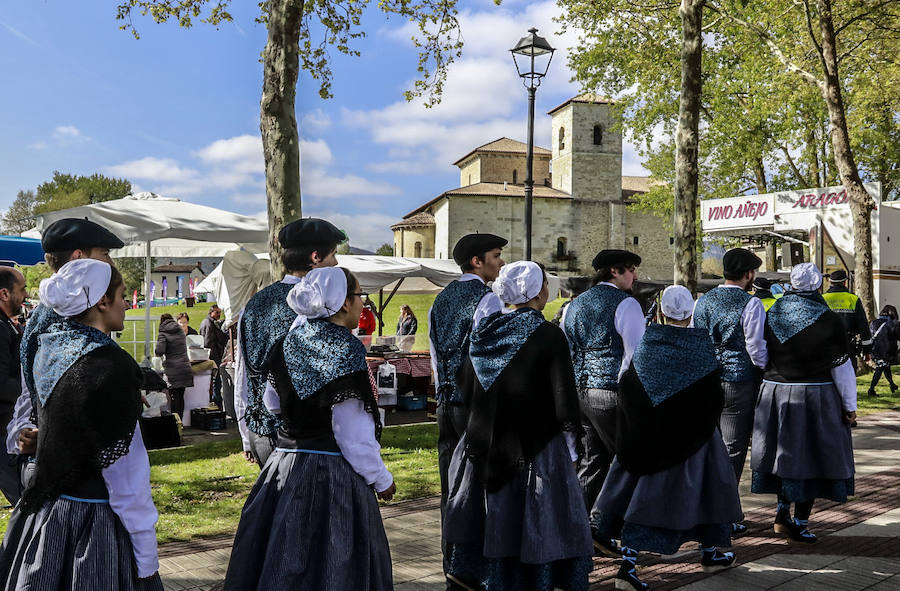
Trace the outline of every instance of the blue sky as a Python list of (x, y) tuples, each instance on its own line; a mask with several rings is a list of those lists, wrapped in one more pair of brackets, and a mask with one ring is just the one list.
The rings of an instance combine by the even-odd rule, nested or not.
[[(267, 39), (264, 27), (254, 22), (256, 2), (234, 2), (235, 22), (217, 29), (202, 24), (188, 30), (138, 17), (134, 21), (142, 36), (139, 41), (117, 27), (114, 2), (35, 2), (6, 1), (0, 14), (0, 66), (4, 82), (0, 123), (0, 210), (9, 206), (19, 189), (32, 189), (52, 176), (52, 170), (80, 174), (103, 173), (128, 178), (136, 188), (247, 214), (256, 214), (266, 209), (258, 119), (262, 72), (258, 57)], [(402, 18), (386, 18), (373, 3), (363, 22), (368, 36), (356, 43), (362, 57), (334, 56), (334, 99), (320, 100), (317, 82), (303, 73), (298, 86), (296, 110), (301, 133), (303, 214), (330, 218), (348, 231), (353, 245), (371, 249), (391, 240), (390, 225), (427, 200), (459, 184), (458, 170), (451, 163), (478, 145), (504, 136), (525, 140), (526, 96), (507, 50), (533, 25), (558, 49), (549, 75), (537, 96), (536, 144), (549, 147), (550, 120), (543, 113), (580, 91), (565, 66), (567, 49), (576, 42), (574, 35), (558, 36), (555, 1), (506, 0), (500, 8), (490, 0), (461, 0), (460, 15), (465, 46), (462, 57), (451, 68), (442, 104), (432, 109), (402, 99), (416, 74), (416, 53), (409, 40), (412, 31)], [(632, 148), (626, 144), (622, 174), (645, 174)]]

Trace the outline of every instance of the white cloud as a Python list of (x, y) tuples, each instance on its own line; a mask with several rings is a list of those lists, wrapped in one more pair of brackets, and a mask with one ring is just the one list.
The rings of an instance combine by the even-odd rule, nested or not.
[(348, 234), (350, 245), (374, 251), (383, 243), (393, 244), (393, 233), (390, 229), (391, 225), (398, 222), (400, 218), (380, 213), (346, 214), (331, 210), (319, 210), (312, 208), (304, 210), (303, 215), (327, 219)]
[(331, 117), (320, 108), (316, 109), (305, 114), (301, 119), (299, 127), (302, 133), (320, 133), (330, 128), (332, 124)]
[(106, 167), (103, 171), (114, 176), (167, 183), (182, 183), (198, 177), (198, 172), (193, 169), (181, 166), (175, 159), (150, 157), (144, 158)]
[(333, 158), (332, 153), (327, 143), (323, 140), (309, 140), (301, 139), (300, 143), (301, 161), (301, 167), (312, 165), (326, 165), (332, 163)]
[[(460, 12), (459, 18), (464, 42), (463, 57), (450, 66), (441, 103), (427, 110), (422, 100), (396, 102), (378, 110), (343, 110), (342, 119), (348, 125), (368, 130), (374, 142), (388, 148), (387, 160), (368, 165), (373, 172), (418, 171), (424, 173), (448, 168), (451, 163), (477, 146), (504, 136), (524, 141), (526, 133), (525, 111), (527, 94), (516, 72), (509, 50), (528, 30), (522, 23), (533, 24), (557, 49), (546, 81), (539, 91), (540, 96), (555, 103), (577, 94), (579, 88), (570, 82), (571, 75), (566, 66), (568, 49), (577, 43), (576, 33), (554, 34), (560, 27), (551, 21), (559, 12), (555, 1), (537, 3), (520, 3), (498, 8), (492, 5)], [(549, 146), (550, 122), (539, 110), (536, 120), (535, 140), (537, 145)], [(383, 31), (383, 37), (406, 44), (416, 28), (406, 25), (397, 29)], [(408, 154), (394, 153), (404, 149)]]
[(379, 181), (372, 181), (359, 176), (350, 174), (344, 175), (332, 175), (319, 168), (308, 168), (301, 173), (301, 189), (303, 195), (320, 199), (332, 199), (353, 196), (378, 196), (395, 195), (401, 192), (399, 188), (387, 182)]
[(80, 131), (77, 127), (68, 125), (70, 126), (57, 126), (54, 131), (53, 135), (56, 140), (74, 140), (83, 137)]

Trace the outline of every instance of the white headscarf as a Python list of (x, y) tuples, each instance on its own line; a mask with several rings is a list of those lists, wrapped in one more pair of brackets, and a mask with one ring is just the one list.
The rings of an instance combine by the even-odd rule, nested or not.
[(663, 292), (661, 299), (661, 309), (663, 314), (668, 318), (675, 320), (684, 320), (690, 317), (693, 311), (694, 301), (690, 291), (686, 287), (679, 285), (673, 285), (667, 287)]
[(39, 293), (41, 301), (52, 308), (56, 313), (63, 317), (71, 317), (76, 316), (96, 305), (108, 289), (111, 277), (111, 267), (108, 263), (92, 259), (76, 259), (65, 264), (55, 273), (50, 277), (41, 281), (39, 287)]
[(288, 305), (296, 312), (301, 324), (305, 319), (326, 318), (332, 316), (340, 310), (346, 300), (348, 287), (346, 275), (340, 267), (324, 267), (314, 269), (309, 272), (292, 288), (287, 297)]
[(494, 281), (492, 289), (505, 304), (519, 304), (527, 302), (537, 296), (542, 288), (544, 280), (544, 273), (536, 263), (529, 261), (518, 261), (502, 266), (498, 278)]
[(814, 263), (801, 263), (793, 267), (790, 277), (793, 289), (800, 291), (810, 291), (818, 289), (822, 282), (822, 274)]

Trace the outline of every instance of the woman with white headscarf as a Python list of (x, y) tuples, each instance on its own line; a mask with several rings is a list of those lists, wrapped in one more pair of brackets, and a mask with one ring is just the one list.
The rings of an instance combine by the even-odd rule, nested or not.
[(787, 534), (789, 543), (812, 544), (817, 537), (808, 530), (808, 520), (816, 497), (844, 503), (854, 490), (854, 464), (850, 425), (856, 418), (856, 381), (850, 358), (850, 351), (841, 319), (828, 306), (819, 292), (823, 276), (813, 262), (794, 266), (791, 275), (791, 289), (771, 307), (767, 315), (765, 334), (770, 363), (764, 378), (756, 408), (752, 441), (752, 493), (777, 494), (778, 506), (774, 526), (775, 532)]
[(660, 306), (665, 324), (651, 324), (646, 330), (625, 373), (619, 382), (617, 415), (616, 454), (591, 517), (596, 539), (621, 539), (622, 564), (616, 578), (616, 589), (643, 590), (649, 586), (638, 579), (635, 564), (639, 550), (674, 555), (686, 541), (700, 542), (702, 570), (710, 572), (733, 566), (734, 554), (717, 549), (731, 546), (732, 523), (743, 519), (735, 475), (717, 423), (724, 403), (719, 365), (707, 330), (690, 327), (694, 299), (684, 286), (668, 286), (663, 293)]
[(573, 463), (577, 458), (576, 445), (580, 414), (573, 369), (565, 336), (558, 327), (545, 320), (541, 312), (550, 296), (544, 269), (533, 262), (522, 261), (505, 265), (493, 285), (494, 292), (514, 310), (505, 314), (498, 312), (484, 319), (472, 333), (468, 357), (460, 373), (459, 384), (470, 413), (466, 429), (452, 456), (449, 472), (450, 489), (444, 519), (444, 534), (448, 544), (448, 588), (454, 589), (586, 591), (593, 550), (581, 490)]
[(361, 589), (376, 591), (393, 589), (390, 553), (376, 497), (389, 501), (396, 491), (392, 476), (381, 459), (379, 442), (381, 423), (365, 358), (365, 348), (350, 331), (356, 328), (363, 302), (356, 277), (340, 267), (313, 268), (288, 294), (288, 303), (298, 316), (287, 335), (275, 344), (270, 360), (271, 379), (278, 394), (282, 411), (276, 449), (269, 457), (243, 509), (225, 581), (225, 590), (273, 589), (319, 591), (327, 589)]
[(40, 300), (61, 317), (40, 336), (40, 347), (34, 362), (36, 410), (40, 418), (34, 479), (12, 514), (0, 554), (0, 578), (3, 590), (38, 589), (44, 591), (86, 589), (101, 591), (163, 590), (159, 576), (155, 525), (158, 515), (151, 498), (149, 461), (141, 437), (138, 422), (142, 408), (141, 395), (142, 373), (135, 361), (110, 338), (110, 332), (123, 330), (125, 308), (123, 276), (106, 262), (90, 259), (78, 259), (67, 263), (40, 284)]

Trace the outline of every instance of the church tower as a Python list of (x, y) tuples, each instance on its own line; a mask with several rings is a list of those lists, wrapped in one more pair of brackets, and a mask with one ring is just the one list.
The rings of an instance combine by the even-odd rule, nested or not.
[(610, 111), (611, 100), (592, 94), (584, 94), (569, 100), (550, 111), (552, 134), (552, 188), (571, 194), (573, 199), (572, 218), (577, 242), (572, 244), (577, 252), (580, 267), (587, 271), (595, 253), (604, 248), (625, 248), (625, 206), (622, 195), (622, 136)]

